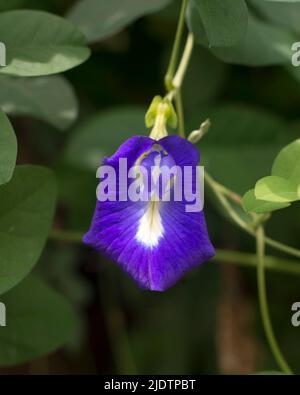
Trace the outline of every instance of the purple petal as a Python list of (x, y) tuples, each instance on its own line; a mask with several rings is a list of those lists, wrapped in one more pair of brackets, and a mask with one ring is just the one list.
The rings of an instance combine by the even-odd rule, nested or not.
[[(159, 291), (164, 291), (178, 281), (187, 271), (209, 259), (215, 254), (214, 249), (209, 239), (203, 212), (186, 212), (185, 206), (186, 200), (180, 201), (139, 202), (125, 201), (115, 201), (97, 202), (95, 213), (90, 229), (84, 238), (84, 242), (92, 246), (113, 260), (135, 280), (141, 288)], [(151, 147), (158, 144), (171, 156), (162, 158), (162, 164), (175, 163), (180, 166), (197, 166), (199, 159), (199, 154), (193, 145), (187, 141), (177, 136), (169, 136), (157, 141), (144, 137), (134, 137), (126, 141), (112, 157), (105, 159), (104, 163), (113, 166), (118, 174), (118, 162), (120, 158), (128, 158), (128, 167), (134, 165), (141, 155), (150, 153), (149, 163), (152, 163)]]
[(163, 138), (159, 140), (159, 144), (173, 157), (177, 165), (182, 166), (195, 166), (199, 164), (200, 158), (199, 151), (195, 148), (193, 144), (186, 140), (176, 135), (168, 136)]
[(136, 161), (142, 154), (150, 149), (155, 144), (155, 140), (145, 136), (134, 136), (125, 141), (113, 155), (109, 158), (105, 158), (104, 163), (107, 165), (118, 166), (118, 162), (120, 158), (128, 158), (128, 167), (133, 166)]

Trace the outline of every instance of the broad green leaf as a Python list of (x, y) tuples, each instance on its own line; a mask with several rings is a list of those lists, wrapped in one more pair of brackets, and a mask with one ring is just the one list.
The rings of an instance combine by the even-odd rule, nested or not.
[(0, 110), (0, 185), (8, 182), (11, 178), (15, 167), (17, 152), (17, 142), (15, 134), (11, 124), (5, 114)]
[(268, 176), (261, 179), (256, 183), (255, 188), (255, 195), (257, 199), (273, 202), (283, 203), (288, 202), (299, 200), (300, 196), (298, 196), (297, 191), (297, 186), (290, 181), (284, 178), (276, 176)]
[(15, 288), (4, 295), (1, 296), (1, 302), (5, 303), (6, 307), (6, 327), (0, 328), (0, 366), (12, 366), (30, 361), (34, 359), (53, 352), (64, 345), (75, 332), (77, 325), (77, 319), (71, 306), (64, 296), (51, 288), (35, 277), (30, 276)]
[(284, 208), (290, 206), (290, 203), (282, 203), (266, 201), (257, 199), (254, 192), (254, 189), (250, 189), (243, 197), (242, 200), (242, 204), (245, 211), (249, 213), (252, 212), (261, 213), (265, 213)]
[(125, 27), (139, 18), (150, 13), (158, 11), (169, 4), (171, 0), (115, 0), (82, 0), (77, 2), (68, 14), (68, 18), (82, 30), (89, 42), (92, 42), (106, 38), (119, 32)]
[[(246, 2), (243, 0), (236, 1), (228, 0), (190, 0), (193, 3), (188, 15), (190, 19), (189, 24), (190, 29), (194, 34), (197, 41), (198, 38), (202, 40), (201, 34), (204, 29), (207, 43), (209, 47), (230, 47), (238, 44), (244, 37), (247, 31), (248, 13)], [(199, 31), (196, 24), (203, 25), (203, 30), (201, 27), (200, 36), (198, 35)], [(194, 15), (198, 12), (199, 15)]]
[(201, 155), (201, 164), (220, 182), (239, 193), (243, 193), (252, 187), (256, 182), (260, 178), (267, 174), (279, 149), (285, 142), (285, 125), (281, 119), (274, 115), (256, 108), (243, 105), (229, 104), (200, 110), (195, 113), (193, 122), (189, 119), (189, 130), (196, 129), (203, 120), (209, 118), (211, 121), (211, 127), (208, 133), (197, 145), (199, 147)]
[(139, 107), (125, 107), (110, 110), (94, 115), (77, 128), (72, 135), (68, 146), (65, 153), (65, 158), (68, 163), (83, 168), (89, 169), (95, 171), (100, 164), (104, 156), (112, 155), (125, 140), (134, 135), (141, 135), (145, 134), (145, 130), (144, 119), (146, 110)]
[(84, 37), (80, 31), (68, 21), (58, 16), (41, 11), (17, 10), (5, 12), (0, 14), (0, 36), (1, 40), (6, 46), (6, 66), (0, 68), (0, 73), (21, 76), (35, 76), (59, 73), (74, 67), (82, 63), (89, 57), (90, 51), (86, 46)]
[(276, 158), (273, 165), (272, 170), (272, 174), (281, 177), (285, 178), (295, 184), (299, 186), (300, 184), (300, 139), (296, 140), (282, 149)]
[(226, 62), (252, 66), (276, 65), (279, 64), (290, 63), (292, 54), (291, 46), (297, 40), (293, 35), (281, 26), (276, 26), (258, 19), (249, 13), (247, 32), (240, 44), (234, 47), (226, 48), (214, 48), (213, 53), (218, 57)]
[(0, 252), (0, 294), (7, 291), (23, 279), (31, 270), (39, 258), (45, 244), (52, 222), (54, 212), (56, 196), (56, 186), (54, 177), (52, 172), (48, 169), (36, 166), (17, 166), (11, 181), (0, 188)]
[(298, 1), (295, 2), (291, 1), (276, 1), (248, 0), (249, 3), (259, 14), (262, 17), (266, 20), (284, 27), (288, 30), (292, 30), (296, 32), (300, 32), (300, 26), (299, 22), (300, 14), (300, 2)]
[(298, 139), (281, 150), (274, 162), (272, 170), (272, 176), (265, 177), (257, 181), (254, 190), (247, 192), (243, 198), (243, 204), (246, 211), (263, 212), (272, 211), (281, 208), (289, 207), (290, 202), (296, 201), (300, 199), (300, 139)]
[(195, 3), (193, 1), (189, 1), (187, 10), (186, 19), (187, 24), (190, 32), (192, 32), (196, 43), (200, 44), (204, 46), (209, 47), (209, 44), (207, 34), (197, 7)]
[(49, 123), (55, 127), (62, 130), (67, 128), (76, 120), (78, 113), (78, 105), (76, 96), (72, 87), (64, 77), (58, 76), (31, 78), (15, 78), (2, 75), (0, 78), (0, 106), (4, 112), (15, 115), (28, 115), (42, 120)]

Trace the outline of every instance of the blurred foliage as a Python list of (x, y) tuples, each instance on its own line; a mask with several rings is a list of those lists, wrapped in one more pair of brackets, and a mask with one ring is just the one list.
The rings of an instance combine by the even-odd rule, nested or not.
[[(262, 178), (256, 182), (254, 190), (249, 191), (245, 196), (254, 196), (254, 198), (250, 204), (251, 208), (246, 204), (244, 198), (244, 205), (247, 211), (257, 212), (256, 204), (261, 204), (262, 201), (270, 203), (268, 210), (264, 211), (269, 212), (281, 208), (289, 207), (292, 202), (300, 200), (300, 190), (299, 186), (300, 180), (300, 139), (297, 139), (282, 149), (276, 157), (272, 167), (272, 175)], [(259, 212), (264, 212), (260, 206)]]
[(1, 344), (0, 359), (0, 366), (13, 366), (38, 357), (47, 353), (52, 352), (65, 343), (69, 338), (70, 334), (77, 324), (73, 311), (67, 300), (55, 291), (45, 285), (39, 280), (34, 277), (29, 277), (18, 286), (11, 292), (8, 292), (2, 299), (6, 306), (8, 324), (5, 328), (1, 328), (0, 337)]
[(94, 42), (108, 37), (117, 33), (140, 17), (159, 10), (171, 2), (171, 0), (153, 0), (150, 2), (146, 0), (125, 0), (121, 3), (117, 0), (111, 0), (108, 2), (100, 2), (96, 0), (81, 0), (75, 4), (68, 14), (68, 18), (76, 25), (78, 25), (87, 38), (89, 42)]
[[(6, 47), (6, 66), (0, 69), (0, 73), (27, 77), (53, 74), (65, 71), (82, 63), (89, 57), (90, 51), (85, 45), (85, 39), (80, 30), (62, 18), (52, 14), (39, 11), (25, 10), (17, 10), (13, 11), (0, 13), (0, 36)], [(53, 36), (49, 30), (49, 24), (55, 33)]]
[(0, 156), (0, 185), (4, 184), (10, 180), (15, 166), (17, 153), (17, 143), (14, 131), (8, 119), (4, 113), (0, 110), (0, 119), (2, 131), (1, 130), (0, 141), (1, 147), (6, 147), (6, 150), (1, 149)]
[[(27, 0), (0, 1), (0, 11), (19, 9), (36, 9), (60, 15), (78, 23), (79, 29), (63, 19), (60, 38), (62, 45), (72, 36), (71, 54), (61, 46), (44, 55), (49, 60), (59, 52), (62, 62), (41, 64), (36, 55), (7, 70), (13, 75), (20, 65), (20, 75), (48, 74), (71, 68), (87, 59), (89, 51), (80, 32), (80, 26), (92, 42), (93, 55), (78, 68), (67, 71), (65, 77), (55, 76), (24, 79), (0, 75), (0, 108), (9, 114), (16, 131), (19, 147), (18, 164), (11, 182), (1, 187), (0, 226), (1, 230), (0, 289), (4, 291), (21, 281), (37, 263), (50, 229), (55, 199), (55, 186), (50, 171), (34, 166), (28, 176), (28, 168), (20, 165), (31, 163), (51, 167), (57, 179), (58, 193), (55, 227), (82, 232), (88, 229), (96, 199), (95, 192), (97, 183), (95, 172), (103, 156), (111, 154), (131, 134), (145, 134), (144, 114), (153, 97), (164, 92), (163, 79), (176, 26), (179, 1), (131, 2), (140, 5), (147, 3), (147, 9), (131, 10), (125, 19), (121, 15), (111, 24), (102, 24), (97, 13), (102, 14), (93, 1), (93, 8), (83, 11), (89, 1)], [(257, 305), (255, 271), (251, 269), (238, 269), (242, 281), (233, 284), (233, 290), (225, 286), (230, 273), (224, 264), (208, 263), (191, 273), (179, 284), (164, 294), (143, 293), (118, 269), (104, 258), (80, 245), (52, 241), (47, 244), (36, 271), (41, 278), (57, 288), (58, 294), (30, 276), (0, 298), (7, 303), (11, 323), (5, 332), (0, 329), (0, 365), (5, 366), (28, 361), (53, 351), (67, 342), (70, 347), (48, 359), (51, 373), (195, 373), (222, 373), (220, 338), (224, 323), (219, 314), (228, 293), (232, 292), (243, 308), (243, 300), (249, 300), (254, 313), (249, 315), (246, 328), (231, 320), (227, 330), (243, 344), (245, 331), (250, 331), (250, 346), (259, 349), (254, 371), (248, 371), (240, 350), (229, 349), (225, 357), (237, 360), (238, 372), (252, 373), (277, 369), (265, 341)], [(188, 13), (188, 24), (202, 44), (195, 49), (185, 82), (183, 96), (187, 132), (197, 128), (208, 116), (213, 124), (209, 133), (198, 145), (205, 165), (216, 179), (241, 194), (253, 187), (259, 178), (269, 175), (272, 164), (279, 150), (299, 136), (300, 70), (290, 66), (290, 44), (299, 34), (300, 5), (258, 0), (240, 1), (240, 9), (230, 22), (230, 30), (222, 21), (221, 9), (215, 24), (202, 23), (199, 10), (192, 12), (202, 2), (193, 0)], [(291, 306), (299, 297), (299, 278), (268, 272), (269, 299), (276, 333), (287, 357), (296, 371), (300, 371), (299, 345), (299, 329), (291, 326)], [(208, 195), (206, 205), (207, 222), (215, 245), (224, 248), (254, 251), (254, 241), (238, 231), (218, 214)], [(288, 209), (274, 213), (267, 226), (268, 235), (299, 247), (300, 218), (299, 201)], [(0, 182), (8, 182), (14, 166), (15, 142), (5, 116), (1, 113), (1, 126), (8, 136), (5, 143), (11, 150), (12, 165), (0, 171)], [(48, 14), (39, 14), (35, 21), (43, 40), (48, 40), (49, 27), (59, 19)], [(14, 21), (21, 44), (25, 36), (17, 11)], [(69, 299), (78, 314), (78, 321), (65, 297)], [(8, 17), (0, 14), (0, 34), (4, 22)], [(245, 3), (248, 7), (248, 25), (244, 19)], [(18, 195), (9, 194), (15, 182)], [(93, 13), (92, 26), (85, 25)], [(227, 301), (229, 310), (236, 306)], [(0, 150), (0, 161), (6, 163)], [(242, 294), (234, 294), (240, 286)], [(235, 46), (241, 34), (242, 42)], [(16, 327), (16, 334), (9, 331)]]
[(0, 269), (0, 294), (4, 293), (21, 281), (30, 271), (37, 261), (44, 247), (51, 226), (55, 208), (56, 196), (56, 188), (54, 176), (50, 170), (36, 166), (17, 166), (12, 179), (9, 183), (1, 187), (0, 194), (1, 203), (0, 214), (1, 219), (0, 230), (0, 242), (1, 248)]
[(66, 129), (76, 120), (78, 113), (77, 99), (72, 87), (67, 80), (62, 77), (58, 76), (34, 78), (30, 79), (26, 78), (20, 78), (16, 79), (12, 77), (0, 76), (0, 106), (5, 113), (10, 114), (23, 116), (27, 115), (31, 117), (37, 118), (49, 123), (55, 127), (62, 130)]

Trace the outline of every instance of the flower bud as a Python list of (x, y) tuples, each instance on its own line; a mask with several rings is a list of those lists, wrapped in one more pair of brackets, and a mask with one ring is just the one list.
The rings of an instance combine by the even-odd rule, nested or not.
[(211, 125), (211, 123), (209, 119), (207, 119), (207, 120), (203, 122), (198, 130), (195, 130), (190, 133), (187, 140), (194, 144), (196, 144), (208, 131)]
[(168, 135), (168, 132), (166, 126), (168, 125), (175, 128), (177, 124), (177, 116), (173, 106), (171, 102), (168, 98), (162, 98), (159, 96), (155, 96), (146, 114), (145, 118), (145, 122), (147, 127), (153, 127), (150, 133), (150, 137), (156, 140), (164, 137)]

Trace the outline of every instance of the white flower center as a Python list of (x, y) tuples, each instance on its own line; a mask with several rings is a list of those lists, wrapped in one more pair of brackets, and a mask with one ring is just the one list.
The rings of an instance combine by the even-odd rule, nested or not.
[(136, 239), (143, 244), (148, 247), (155, 247), (158, 243), (159, 240), (162, 236), (164, 231), (159, 210), (160, 201), (151, 200), (153, 201), (150, 201), (146, 211), (140, 220), (138, 230), (136, 234)]

